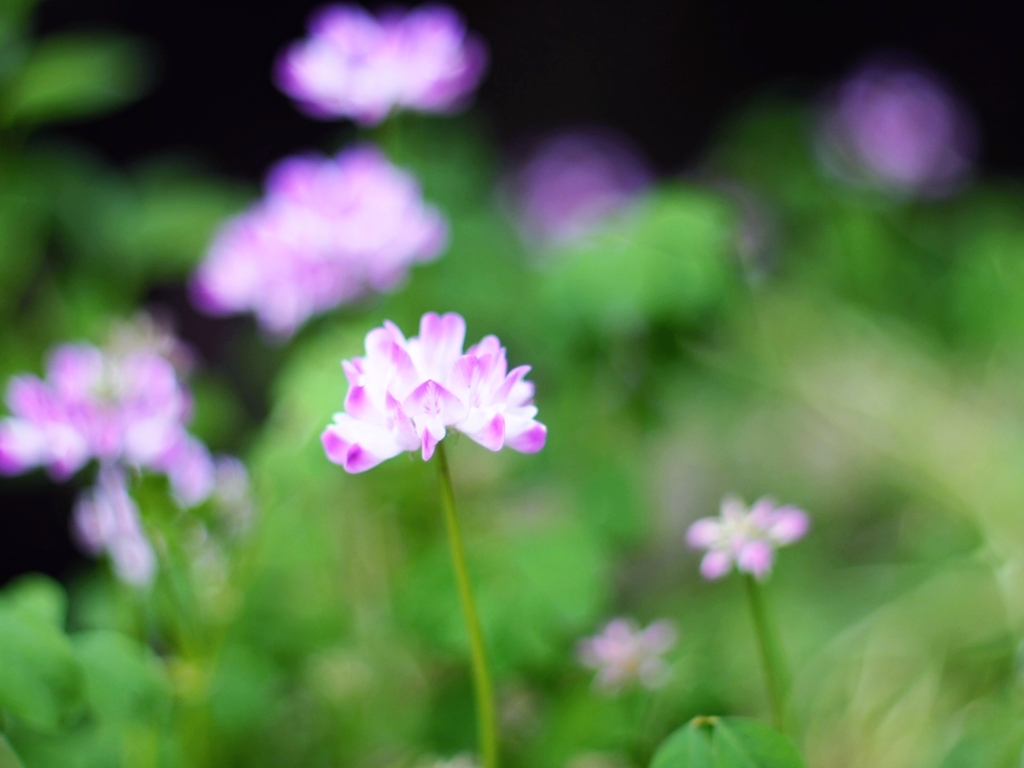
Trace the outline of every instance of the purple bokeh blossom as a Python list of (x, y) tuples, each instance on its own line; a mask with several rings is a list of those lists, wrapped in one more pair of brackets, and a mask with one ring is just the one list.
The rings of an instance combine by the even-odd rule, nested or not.
[(794, 543), (805, 535), (809, 528), (809, 517), (804, 511), (792, 506), (778, 506), (769, 498), (758, 499), (749, 510), (739, 498), (728, 496), (722, 501), (720, 516), (700, 519), (691, 524), (687, 532), (687, 542), (692, 548), (708, 550), (701, 561), (701, 574), (708, 579), (717, 579), (727, 574), (735, 566), (739, 571), (751, 574), (762, 579), (771, 571), (777, 547)]
[(617, 692), (636, 683), (648, 688), (655, 688), (665, 683), (668, 676), (668, 666), (662, 656), (673, 648), (677, 640), (676, 629), (667, 621), (658, 621), (641, 630), (630, 619), (618, 618), (608, 623), (600, 633), (579, 643), (577, 650), (578, 658), (583, 665), (597, 671), (595, 685), (609, 692)]
[(969, 111), (936, 75), (924, 69), (881, 58), (870, 60), (840, 84), (827, 100), (822, 116), (819, 145), (824, 163), (843, 178), (865, 181), (900, 192), (932, 196), (949, 193), (969, 174), (976, 158), (978, 145), (977, 128)]
[(103, 348), (84, 343), (60, 345), (49, 357), (45, 379), (25, 374), (11, 379), (6, 398), (12, 415), (0, 420), (0, 474), (16, 474), (44, 466), (56, 480), (65, 480), (93, 460), (101, 465), (97, 485), (78, 500), (74, 523), (77, 538), (89, 552), (110, 554), (119, 577), (141, 586), (149, 582), (156, 563), (138, 518), (138, 511), (127, 492), (128, 471), (146, 470), (167, 476), (174, 497), (184, 508), (204, 502), (214, 488), (214, 462), (204, 444), (187, 431), (193, 400), (168, 354), (181, 349), (162, 335), (149, 333), (155, 326), (149, 325), (141, 333), (127, 332), (124, 326), (116, 328), (109, 345)]
[(447, 114), (466, 104), (485, 72), (488, 58), (486, 46), (480, 38), (467, 32), (462, 18), (451, 8), (434, 4), (410, 10), (390, 9), (375, 17), (357, 5), (339, 4), (324, 7), (310, 16), (308, 37), (290, 45), (277, 60), (274, 78), (282, 91), (293, 98), (304, 112), (318, 119), (349, 118), (363, 125), (376, 125), (395, 110), (404, 109)]
[(535, 420), (537, 409), (533, 404), (534, 385), (524, 379), (530, 368), (523, 365), (508, 372), (505, 351), (496, 336), (487, 336), (463, 354), (466, 329), (464, 318), (453, 312), (442, 316), (429, 312), (421, 318), (419, 337), (406, 338), (395, 324), (386, 321), (383, 327), (372, 330), (366, 337), (366, 356), (342, 362), (349, 385), (344, 411), (334, 415), (334, 422), (321, 435), (327, 458), (353, 473), (364, 471), (404, 451), (420, 450), (427, 461), (450, 426), (493, 452), (505, 446), (524, 453), (535, 453), (545, 445), (547, 428)]
[(554, 246), (567, 244), (591, 233), (611, 216), (626, 209), (652, 183), (653, 173), (640, 153), (627, 139), (607, 130), (579, 130), (557, 134), (541, 142), (511, 176), (509, 186), (516, 215), (526, 238), (535, 243)]
[(333, 158), (313, 156), (287, 158), (276, 165), (268, 175), (265, 198), (223, 226), (191, 282), (195, 304), (212, 315), (252, 311), (263, 328), (277, 336), (289, 336), (310, 317), (371, 292), (389, 291), (403, 281), (411, 264), (435, 258), (445, 247), (448, 229), (439, 211), (423, 202), (418, 182), (409, 174), (393, 166), (380, 151), (368, 146), (345, 150)]

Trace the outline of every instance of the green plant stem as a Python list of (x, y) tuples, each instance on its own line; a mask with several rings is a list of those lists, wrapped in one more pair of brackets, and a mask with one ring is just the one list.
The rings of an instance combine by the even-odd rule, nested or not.
[(443, 441), (436, 446), (437, 464), (447, 531), (463, 613), (469, 637), (478, 724), (478, 736), (483, 768), (498, 768), (498, 753), (497, 730), (493, 688), (490, 676), (483, 637), (472, 592), (461, 533), (457, 517), (454, 494), (445, 447)]
[(755, 577), (749, 574), (743, 576), (765, 678), (774, 724), (779, 731), (785, 732), (786, 726), (785, 709), (787, 678), (779, 647), (768, 618), (762, 587)]

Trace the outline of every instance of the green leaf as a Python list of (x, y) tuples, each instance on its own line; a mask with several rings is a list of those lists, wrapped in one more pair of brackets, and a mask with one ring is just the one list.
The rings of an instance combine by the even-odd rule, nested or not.
[(686, 725), (678, 729), (665, 740), (653, 758), (650, 768), (711, 768), (715, 766), (710, 737), (701, 718), (696, 718)]
[(789, 738), (759, 721), (743, 718), (724, 718), (717, 720), (713, 729), (713, 745), (718, 767), (723, 768), (802, 768), (804, 763), (796, 747)]
[(650, 768), (804, 768), (804, 763), (796, 747), (788, 737), (760, 722), (745, 718), (697, 717), (669, 736), (654, 756)]
[(145, 47), (137, 39), (115, 34), (79, 34), (52, 35), (41, 42), (30, 54), (22, 69), (12, 83), (3, 118), (6, 123), (26, 125), (88, 117), (116, 109), (133, 101), (143, 94), (151, 80), (151, 68)]
[(48, 619), (39, 612), (40, 601), (28, 606), (7, 600), (0, 604), (0, 706), (35, 729), (52, 732), (67, 724), (82, 709), (83, 675), (67, 637)]
[(0, 768), (24, 768), (23, 764), (4, 736), (0, 733)]
[(74, 636), (72, 640), (76, 655), (83, 667), (87, 682), (87, 693), (91, 709), (100, 719), (112, 722), (153, 721), (170, 709), (170, 685), (161, 663), (149, 650), (123, 634), (110, 631), (94, 631)]
[(19, 579), (5, 589), (2, 599), (5, 604), (27, 611), (46, 621), (59, 630), (63, 630), (67, 613), (67, 596), (62, 586), (52, 579), (40, 574), (30, 574)]
[(652, 193), (633, 215), (626, 216), (607, 231), (577, 245), (557, 256), (546, 277), (547, 298), (565, 313), (585, 320), (593, 325), (613, 329), (627, 328), (653, 318), (676, 318), (688, 323), (701, 318), (721, 300), (731, 281), (732, 267), (731, 253), (736, 236), (734, 211), (724, 197), (700, 189), (678, 185), (668, 185)]

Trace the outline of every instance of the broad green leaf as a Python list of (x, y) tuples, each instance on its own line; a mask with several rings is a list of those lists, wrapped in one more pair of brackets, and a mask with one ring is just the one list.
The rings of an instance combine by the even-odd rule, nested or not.
[(5, 123), (26, 125), (88, 117), (115, 109), (133, 101), (143, 94), (150, 81), (150, 66), (144, 45), (128, 36), (108, 34), (71, 34), (55, 35), (45, 39), (31, 52), (21, 71), (12, 82), (3, 117)]
[(699, 318), (719, 302), (730, 282), (732, 263), (730, 255), (736, 237), (734, 213), (725, 198), (704, 190), (674, 184), (656, 191), (640, 205), (638, 211), (609, 227), (607, 231), (556, 256), (546, 279), (547, 297), (569, 315), (587, 320), (590, 324), (614, 329), (632, 326), (651, 319), (676, 318), (688, 322)]
[(781, 733), (760, 722), (745, 718), (698, 717), (694, 719), (668, 737), (654, 756), (649, 768), (803, 768), (804, 762), (792, 741)]
[(713, 746), (718, 768), (802, 768), (804, 763), (794, 744), (783, 734), (758, 721), (744, 718), (724, 718), (716, 720), (713, 730)]
[(59, 630), (63, 630), (67, 613), (67, 596), (62, 586), (52, 579), (40, 574), (30, 574), (19, 579), (5, 589), (1, 599), (6, 604), (26, 611), (48, 622)]
[(712, 751), (710, 737), (707, 729), (703, 727), (699, 719), (695, 719), (677, 730), (664, 741), (652, 760), (650, 768), (711, 768), (716, 765)]
[(67, 638), (50, 620), (40, 615), (37, 605), (28, 607), (8, 604), (0, 604), (0, 706), (35, 729), (53, 731), (69, 722), (81, 709), (83, 689), (83, 674)]
[(94, 631), (74, 636), (72, 640), (76, 655), (85, 672), (88, 699), (92, 712), (101, 719), (113, 722), (152, 721), (168, 710), (170, 703), (170, 687), (163, 668), (153, 653), (125, 635), (109, 631)]

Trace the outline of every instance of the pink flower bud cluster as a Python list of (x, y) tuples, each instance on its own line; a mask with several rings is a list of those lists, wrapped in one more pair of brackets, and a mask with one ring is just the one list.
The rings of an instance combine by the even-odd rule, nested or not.
[(809, 518), (805, 512), (793, 506), (777, 507), (769, 497), (758, 500), (749, 510), (739, 498), (729, 496), (722, 501), (720, 517), (700, 518), (690, 526), (687, 533), (687, 542), (692, 548), (708, 550), (701, 562), (701, 574), (708, 579), (717, 579), (727, 574), (734, 567), (761, 579), (771, 571), (776, 548), (796, 542), (803, 537), (809, 529)]
[(840, 85), (824, 112), (821, 141), (825, 162), (841, 176), (860, 179), (907, 193), (934, 195), (947, 193), (971, 171), (977, 152), (977, 130), (971, 115), (937, 77), (925, 70), (879, 59), (869, 62)]
[(366, 356), (342, 363), (349, 385), (344, 411), (334, 415), (334, 422), (321, 435), (328, 458), (353, 473), (362, 472), (402, 452), (420, 449), (424, 460), (428, 460), (450, 426), (476, 442), (495, 452), (506, 446), (524, 453), (538, 452), (545, 444), (547, 428), (535, 420), (537, 409), (532, 405), (534, 386), (524, 378), (531, 368), (523, 365), (508, 372), (505, 350), (495, 336), (488, 336), (464, 354), (465, 320), (456, 313), (440, 316), (431, 312), (422, 317), (419, 336), (407, 339), (391, 321), (366, 336)]
[(288, 337), (311, 316), (360, 297), (367, 292), (391, 290), (404, 279), (411, 264), (436, 257), (446, 245), (447, 229), (440, 212), (424, 203), (417, 180), (395, 167), (377, 150), (366, 146), (340, 152), (335, 158), (293, 157), (280, 162), (269, 174), (264, 199), (223, 226), (193, 279), (192, 288), (196, 304), (213, 315), (252, 311), (266, 331)]
[(643, 156), (625, 139), (610, 131), (577, 131), (556, 135), (541, 143), (511, 178), (511, 190), (522, 230), (527, 239), (543, 245), (565, 245), (588, 235), (597, 229), (611, 216), (627, 208), (651, 183), (653, 175)]
[(276, 82), (308, 115), (322, 119), (349, 118), (363, 125), (376, 125), (398, 108), (435, 113), (451, 112), (464, 104), (481, 79), (487, 66), (487, 50), (482, 40), (466, 31), (463, 21), (455, 11), (445, 6), (426, 6), (410, 11), (392, 9), (375, 17), (356, 5), (329, 5), (311, 16), (308, 37), (288, 47), (276, 63)]
[(636, 683), (648, 688), (655, 688), (667, 682), (669, 668), (662, 656), (676, 645), (677, 635), (675, 628), (667, 621), (658, 621), (641, 630), (632, 620), (617, 618), (608, 623), (600, 633), (579, 643), (577, 651), (580, 662), (586, 667), (597, 670), (595, 685), (610, 692), (617, 692)]

